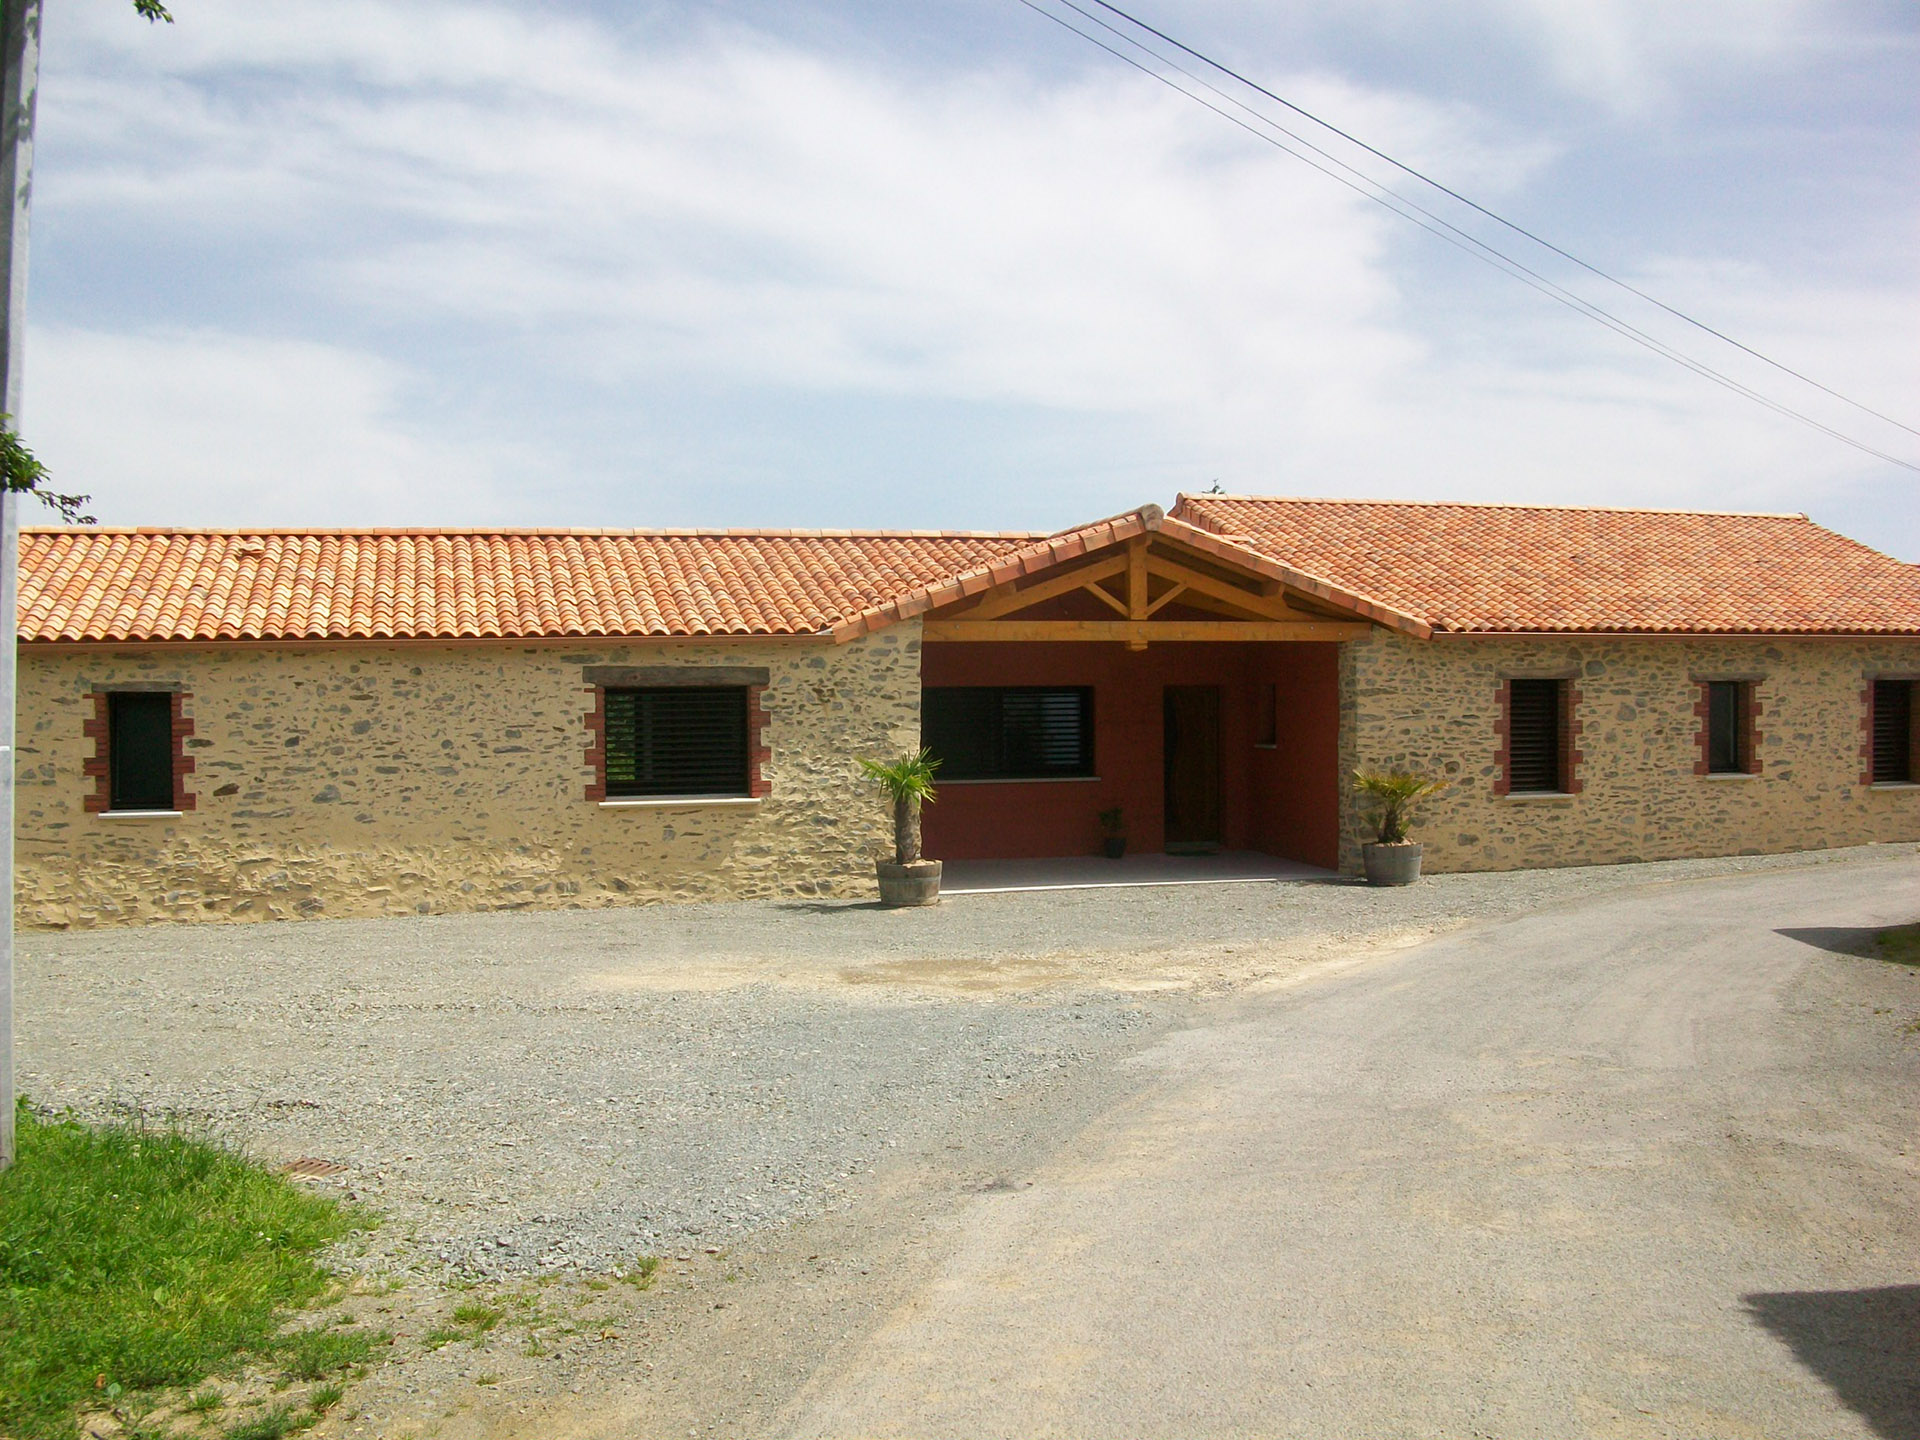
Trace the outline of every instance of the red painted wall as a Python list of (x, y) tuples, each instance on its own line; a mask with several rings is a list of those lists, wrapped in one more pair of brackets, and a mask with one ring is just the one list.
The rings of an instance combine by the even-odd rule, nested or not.
[(1249, 778), (1256, 827), (1252, 848), (1330, 869), (1337, 869), (1340, 807), (1338, 658), (1336, 645), (1322, 643), (1254, 646), (1263, 653), (1255, 671), (1255, 682), (1276, 685), (1276, 745), (1252, 750)]
[[(1333, 644), (1158, 644), (1141, 653), (1106, 643), (931, 643), (922, 650), (922, 680), (925, 685), (1088, 685), (1094, 688), (1095, 780), (942, 784), (923, 821), (926, 852), (937, 859), (1017, 858), (1094, 853), (1100, 847), (1099, 811), (1116, 806), (1124, 810), (1131, 850), (1154, 853), (1163, 848), (1163, 691), (1165, 686), (1218, 684), (1222, 691), (1221, 740), (1224, 845), (1231, 849), (1256, 849), (1332, 868), (1337, 861), (1337, 653)], [(1259, 685), (1278, 686), (1279, 744), (1271, 750), (1255, 748)]]

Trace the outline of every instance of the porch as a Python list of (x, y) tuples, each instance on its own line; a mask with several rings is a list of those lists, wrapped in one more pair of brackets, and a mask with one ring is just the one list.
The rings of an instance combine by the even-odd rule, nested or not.
[[(929, 643), (922, 652), (923, 739), (943, 760), (937, 802), (923, 812), (926, 853), (955, 863), (1097, 856), (1104, 865), (1102, 816), (1117, 813), (1130, 860), (1252, 852), (1330, 871), (1339, 862), (1338, 651), (1329, 644), (1175, 642), (1133, 652), (1120, 643)], [(974, 713), (952, 714), (955, 699)], [(990, 734), (955, 734), (962, 726)], [(987, 779), (992, 768), (1015, 772)]]
[[(925, 852), (953, 864), (945, 889), (1050, 888), (1103, 883), (1202, 883), (1206, 880), (1293, 878), (1336, 868), (1344, 792), (1340, 771), (1339, 642), (1364, 636), (1374, 621), (1360, 603), (1231, 542), (1147, 509), (1050, 539), (1021, 562), (970, 577), (930, 602), (922, 627), (922, 741), (941, 762), (938, 801), (923, 814)], [(1105, 860), (1102, 842), (1117, 833), (1126, 839), (1127, 861)], [(1084, 867), (1013, 864), (1087, 856)], [(1186, 857), (1213, 857), (1208, 866), (1173, 864)]]

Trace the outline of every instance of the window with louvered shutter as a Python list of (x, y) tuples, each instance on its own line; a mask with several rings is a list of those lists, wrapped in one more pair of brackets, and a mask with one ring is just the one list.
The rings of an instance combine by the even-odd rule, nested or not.
[(1560, 745), (1561, 731), (1562, 682), (1550, 679), (1516, 679), (1510, 680), (1507, 782), (1509, 793), (1550, 793), (1562, 790)]
[(605, 793), (608, 798), (705, 796), (747, 797), (750, 785), (748, 695), (746, 688), (677, 688), (605, 690)]
[(950, 781), (1073, 778), (1093, 774), (1092, 691), (1086, 687), (930, 687), (923, 692), (923, 742), (941, 763), (937, 779)]
[(1911, 782), (1912, 778), (1912, 701), (1913, 681), (1876, 680), (1873, 684), (1872, 745), (1872, 777), (1875, 784)]

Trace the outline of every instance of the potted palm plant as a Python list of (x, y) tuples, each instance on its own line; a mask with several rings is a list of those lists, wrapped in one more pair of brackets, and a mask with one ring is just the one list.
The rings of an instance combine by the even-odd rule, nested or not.
[(894, 860), (876, 860), (876, 873), (882, 904), (890, 907), (930, 905), (938, 901), (943, 863), (921, 858), (920, 806), (937, 798), (932, 778), (940, 762), (932, 757), (930, 750), (923, 749), (887, 763), (863, 758), (859, 762), (864, 773), (879, 784), (892, 803), (895, 839)]
[(1419, 878), (1423, 846), (1406, 838), (1411, 814), (1421, 803), (1449, 788), (1449, 781), (1424, 777), (1406, 771), (1363, 771), (1356, 774), (1355, 789), (1378, 811), (1377, 839), (1362, 844), (1363, 862), (1367, 882), (1374, 885), (1395, 886), (1410, 884)]
[(1097, 817), (1103, 836), (1102, 849), (1108, 858), (1117, 860), (1124, 857), (1128, 841), (1123, 811), (1119, 806), (1099, 812)]

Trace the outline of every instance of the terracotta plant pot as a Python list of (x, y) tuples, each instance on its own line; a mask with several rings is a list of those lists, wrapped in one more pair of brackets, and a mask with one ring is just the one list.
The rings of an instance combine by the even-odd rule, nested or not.
[(1124, 857), (1127, 847), (1127, 839), (1123, 836), (1110, 836), (1103, 839), (1103, 851), (1107, 858), (1116, 860)]
[(1380, 886), (1401, 886), (1413, 884), (1420, 876), (1422, 845), (1412, 842), (1389, 844), (1367, 842), (1362, 845), (1365, 875), (1368, 884)]
[(938, 902), (942, 872), (942, 861), (924, 859), (905, 865), (884, 861), (876, 861), (876, 872), (882, 905), (889, 907), (927, 906)]

